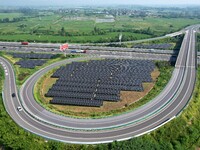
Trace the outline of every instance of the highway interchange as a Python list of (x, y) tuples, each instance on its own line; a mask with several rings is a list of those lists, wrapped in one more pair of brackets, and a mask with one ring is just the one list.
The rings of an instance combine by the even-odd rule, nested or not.
[[(79, 119), (60, 116), (46, 110), (42, 107), (34, 100), (33, 89), (35, 82), (44, 74), (53, 68), (62, 64), (68, 63), (72, 61), (77, 61), (89, 59), (93, 59), (94, 57), (89, 55), (88, 57), (78, 58), (57, 62), (40, 70), (31, 76), (23, 85), (18, 92), (15, 80), (15, 75), (11, 64), (3, 58), (0, 58), (0, 61), (5, 71), (5, 82), (3, 92), (3, 97), (5, 108), (14, 121), (23, 128), (28, 131), (46, 138), (71, 143), (88, 144), (107, 143), (116, 140), (125, 140), (142, 135), (156, 129), (177, 116), (187, 105), (191, 97), (194, 88), (196, 77), (196, 61), (197, 55), (195, 51), (195, 33), (200, 26), (196, 26), (192, 26), (185, 30), (185, 35), (177, 60), (173, 74), (169, 82), (162, 92), (155, 98), (143, 106), (133, 111), (118, 116), (99, 119)], [(24, 111), (16, 111), (18, 106), (22, 107)], [(18, 93), (13, 99), (12, 93)]]

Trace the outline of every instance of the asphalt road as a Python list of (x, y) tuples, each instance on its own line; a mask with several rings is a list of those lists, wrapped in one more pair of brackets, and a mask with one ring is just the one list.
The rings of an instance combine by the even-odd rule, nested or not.
[[(170, 58), (175, 58), (174, 61), (176, 60), (177, 53), (174, 54), (174, 52), (170, 50), (166, 50), (166, 52), (163, 50), (154, 50), (154, 53), (153, 50), (141, 50), (143, 49), (137, 50), (140, 52), (134, 51), (135, 52), (126, 50), (125, 51), (121, 50), (122, 51), (116, 51), (117, 47), (113, 50), (108, 51), (101, 49), (103, 50), (88, 50), (86, 54), (82, 54), (85, 55), (90, 55), (94, 57), (98, 57), (117, 58), (127, 58), (140, 59), (145, 60), (143, 59), (152, 60), (171, 61), (173, 60)], [(22, 48), (16, 47), (11, 47), (12, 46), (6, 48), (0, 48), (0, 50), (8, 52), (37, 52), (47, 53), (51, 52), (53, 54), (62, 54), (64, 53), (57, 49), (54, 49), (54, 51), (50, 51), (52, 50), (48, 48), (40, 48), (20, 47)], [(65, 53), (70, 54), (70, 50), (69, 50)]]
[[(38, 71), (29, 78), (20, 90), (19, 95), (21, 97), (12, 98), (11, 95), (13, 92), (17, 93), (15, 81), (15, 76), (11, 64), (6, 60), (0, 57), (0, 61), (4, 67), (6, 75), (3, 95), (5, 107), (8, 112), (15, 122), (25, 129), (31, 132), (47, 138), (70, 143), (83, 143), (87, 144), (102, 143), (107, 143), (116, 140), (126, 140), (149, 132), (161, 126), (177, 116), (185, 107), (188, 103), (192, 94), (194, 88), (196, 76), (196, 63), (195, 40), (195, 30), (197, 30), (197, 26), (192, 26), (187, 28), (185, 36), (176, 64), (171, 80), (165, 88), (155, 99), (141, 107), (131, 112), (124, 114), (118, 116), (100, 119), (78, 119), (59, 116), (48, 111), (43, 108), (38, 104), (35, 101), (32, 93), (35, 82), (46, 72), (56, 66), (67, 63), (74, 60), (67, 60), (62, 62), (58, 62)], [(16, 108), (21, 105), (24, 111), (17, 111)], [(85, 56), (84, 58), (75, 58), (76, 61), (83, 59), (92, 59)]]

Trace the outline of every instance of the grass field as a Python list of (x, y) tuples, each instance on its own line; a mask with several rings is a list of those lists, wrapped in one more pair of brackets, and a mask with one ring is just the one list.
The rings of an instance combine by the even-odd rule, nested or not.
[[(110, 102), (104, 102), (103, 106), (99, 108), (91, 107), (70, 106), (64, 105), (66, 106), (60, 105), (53, 105), (48, 102), (53, 98), (48, 98), (44, 96), (55, 82), (58, 79), (54, 79), (50, 78), (52, 74), (57, 70), (55, 69), (49, 72), (39, 79), (39, 80), (35, 86), (34, 91), (34, 95), (38, 103), (47, 109), (53, 112), (69, 116), (78, 117), (90, 118), (90, 117), (94, 118), (98, 118), (116, 115), (138, 107), (147, 102), (156, 96), (165, 86), (169, 80), (173, 68), (171, 67), (166, 63), (160, 62), (160, 64), (165, 64), (159, 66), (159, 70), (158, 69), (158, 68), (154, 70), (151, 75), (152, 75), (153, 82), (151, 83), (143, 83), (144, 88), (144, 92), (125, 91), (121, 91), (120, 95), (122, 100), (119, 102), (114, 103)], [(161, 72), (159, 72), (160, 69)]]

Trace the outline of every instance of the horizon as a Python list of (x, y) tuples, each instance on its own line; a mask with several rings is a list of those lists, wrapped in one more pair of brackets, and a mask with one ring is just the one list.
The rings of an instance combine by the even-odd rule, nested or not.
[(56, 6), (54, 7), (60, 6), (64, 7), (81, 6), (106, 6), (127, 5), (131, 5), (150, 6), (156, 6), (154, 7), (161, 6), (189, 6), (200, 5), (200, 1), (198, 0), (192, 0), (189, 2), (186, 0), (181, 0), (183, 1), (178, 0), (174, 1), (170, 0), (170, 3), (169, 0), (165, 0), (161, 1), (157, 0), (150, 0), (147, 2), (142, 2), (138, 0), (124, 0), (123, 2), (120, 0), (115, 0), (115, 2), (112, 2), (104, 0), (83, 0), (85, 1), (80, 0), (76, 0), (72, 1), (68, 0), (59, 0), (55, 1), (51, 0), (29, 0), (28, 2), (25, 0), (14, 0), (10, 1), (2, 0), (1, 2), (1, 6), (5, 7), (8, 6), (47, 6)]

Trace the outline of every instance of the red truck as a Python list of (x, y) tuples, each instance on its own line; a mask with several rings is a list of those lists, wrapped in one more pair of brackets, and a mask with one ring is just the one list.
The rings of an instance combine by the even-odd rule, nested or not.
[(21, 45), (28, 45), (30, 43), (26, 42), (21, 42)]

